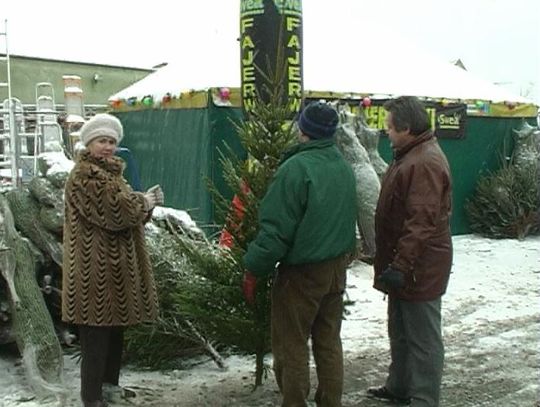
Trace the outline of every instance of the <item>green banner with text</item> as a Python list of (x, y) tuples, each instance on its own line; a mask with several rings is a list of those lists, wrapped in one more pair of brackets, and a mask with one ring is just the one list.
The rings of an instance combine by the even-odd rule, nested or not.
[(268, 77), (274, 76), (277, 69), (283, 70), (282, 94), (290, 110), (292, 115), (300, 110), (303, 92), (302, 57), (302, 5), (301, 0), (241, 0), (240, 15), (241, 80), (241, 89), (242, 103), (244, 110), (249, 112), (252, 108), (256, 97), (260, 97), (264, 101), (268, 102), (264, 89), (269, 85)]
[[(465, 135), (465, 129), (467, 114), (467, 108), (466, 104), (454, 103), (449, 103), (445, 104), (437, 102), (429, 102), (424, 102), (431, 121), (431, 126), (434, 131), (435, 136), (439, 138), (456, 139), (462, 139)], [(385, 120), (387, 111), (382, 107), (387, 100), (378, 99), (372, 100), (370, 105), (363, 108), (367, 123), (369, 127), (381, 130), (386, 132)]]

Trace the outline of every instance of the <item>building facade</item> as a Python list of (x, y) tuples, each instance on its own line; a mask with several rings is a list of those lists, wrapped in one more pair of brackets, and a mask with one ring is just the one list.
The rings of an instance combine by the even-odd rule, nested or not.
[[(106, 105), (109, 96), (143, 78), (154, 71), (149, 69), (107, 65), (48, 59), (15, 55), (10, 55), (11, 89), (13, 97), (21, 101), (23, 105), (36, 105), (37, 93), (46, 90), (35, 88), (39, 83), (51, 83), (47, 91), (54, 93), (54, 100), (60, 110), (64, 102), (64, 87), (63, 76), (69, 75), (80, 77), (83, 94), (83, 104), (91, 106)], [(6, 59), (0, 59), (0, 82), (7, 82), (7, 63)], [(7, 88), (0, 86), (0, 101), (7, 99)], [(6, 57), (0, 53), (0, 57)]]

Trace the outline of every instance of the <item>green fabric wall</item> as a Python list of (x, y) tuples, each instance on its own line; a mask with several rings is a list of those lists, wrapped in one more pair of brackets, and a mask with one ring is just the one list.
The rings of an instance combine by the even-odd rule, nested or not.
[(121, 145), (130, 149), (138, 165), (142, 184), (144, 190), (155, 184), (161, 184), (165, 197), (165, 206), (174, 207), (188, 211), (193, 218), (208, 222), (211, 210), (208, 193), (204, 183), (204, 178), (208, 176), (210, 169), (210, 137), (208, 109), (151, 110), (151, 109), (116, 114), (123, 123), (125, 135)]
[(210, 225), (214, 220), (214, 206), (207, 185), (207, 180), (211, 178), (221, 193), (230, 196), (221, 174), (218, 149), (222, 149), (225, 142), (241, 155), (241, 148), (230, 118), (238, 120), (241, 116), (240, 109), (222, 108), (212, 106), (207, 109), (152, 109), (128, 112), (115, 113), (124, 124), (125, 136), (120, 145), (130, 149), (138, 165), (143, 189), (158, 183), (162, 186), (165, 197), (165, 206), (186, 210), (201, 228)]
[[(144, 190), (157, 183), (162, 185), (165, 195), (165, 205), (188, 211), (201, 227), (210, 226), (215, 220), (214, 206), (207, 185), (207, 179), (211, 179), (223, 195), (232, 196), (222, 177), (222, 170), (219, 161), (219, 150), (224, 151), (225, 142), (238, 154), (244, 154), (235, 130), (232, 120), (241, 120), (242, 113), (240, 108), (218, 107), (212, 104), (206, 109), (152, 109), (128, 112), (115, 113), (125, 126), (125, 137), (121, 145), (130, 149), (138, 165)], [(520, 128), (522, 118), (500, 118), (468, 117), (465, 136), (462, 140), (443, 139), (439, 142), (449, 161), (453, 179), (453, 214), (451, 222), (452, 234), (464, 234), (470, 232), (465, 211), (465, 202), (473, 195), (479, 176), (500, 167), (503, 150), (508, 154), (513, 150), (513, 129)], [(389, 162), (392, 156), (388, 138), (382, 136), (379, 148), (382, 157)], [(207, 231), (214, 232), (215, 228), (210, 227)]]
[[(242, 120), (243, 116), (242, 110), (238, 108), (220, 107), (211, 104), (209, 108), (211, 118), (210, 122), (212, 138), (211, 160), (212, 164), (212, 181), (221, 194), (232, 199), (233, 195), (232, 192), (224, 180), (222, 167), (220, 163), (221, 157), (220, 151), (223, 155), (227, 156), (228, 152), (227, 145), (240, 159), (245, 159), (247, 156), (238, 138), (234, 123), (238, 123)], [(215, 215), (213, 201), (211, 204), (213, 214)]]
[[(508, 155), (513, 149), (513, 129), (519, 128), (522, 122), (520, 118), (467, 117), (465, 138), (459, 140), (445, 139), (440, 139), (440, 144), (448, 159), (451, 169), (453, 180), (453, 212), (451, 222), (452, 231), (453, 235), (471, 233), (465, 211), (465, 203), (474, 193), (479, 176), (500, 168), (502, 155), (505, 150)], [(382, 137), (379, 147), (381, 155), (386, 161), (390, 162), (392, 155), (387, 137)]]

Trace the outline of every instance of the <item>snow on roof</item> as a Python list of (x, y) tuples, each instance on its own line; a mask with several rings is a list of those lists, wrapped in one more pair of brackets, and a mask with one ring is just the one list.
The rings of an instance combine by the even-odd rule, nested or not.
[[(533, 104), (531, 100), (524, 98), (458, 67), (449, 62), (440, 61), (424, 52), (410, 43), (393, 39), (391, 48), (383, 47), (378, 43), (363, 42), (356, 48), (352, 48), (350, 43), (337, 41), (330, 54), (317, 49), (315, 53), (304, 52), (303, 59), (304, 89), (311, 91), (393, 96), (408, 95), (438, 99), (484, 100), (494, 102), (507, 102)], [(152, 95), (155, 100), (159, 100), (167, 93), (178, 95), (182, 92), (192, 90), (202, 90), (214, 87), (240, 87), (240, 60), (239, 51), (229, 53), (230, 57), (209, 59), (209, 53), (199, 56), (188, 57), (181, 63), (167, 65), (132, 85), (111, 96), (109, 100), (135, 98)]]
[(111, 96), (108, 100), (121, 99), (127, 99), (131, 97), (141, 98), (148, 95), (152, 95), (155, 100), (159, 100), (167, 93), (174, 95), (178, 95), (186, 91), (207, 89), (213, 87), (240, 87), (240, 65), (238, 57), (236, 63), (230, 61), (226, 64), (220, 63), (220, 60), (203, 62), (195, 57), (187, 59), (181, 63), (169, 64), (148, 75), (132, 85)]

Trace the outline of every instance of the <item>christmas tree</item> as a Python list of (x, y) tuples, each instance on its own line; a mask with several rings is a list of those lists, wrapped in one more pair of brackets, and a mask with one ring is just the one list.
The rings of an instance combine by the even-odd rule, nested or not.
[(245, 253), (249, 242), (254, 239), (258, 228), (257, 214), (259, 205), (279, 165), (282, 152), (295, 142), (297, 133), (290, 120), (291, 110), (283, 93), (283, 70), (277, 69), (273, 74), (265, 75), (265, 84), (246, 116), (246, 120), (235, 124), (242, 145), (248, 156), (248, 160), (240, 160), (229, 150), (222, 152), (220, 161), (223, 169), (225, 181), (234, 194), (232, 202), (210, 184), (218, 218), (223, 221), (224, 226), (219, 243), (206, 240), (194, 240), (178, 235), (177, 239), (192, 266), (192, 277), (182, 283), (183, 287), (177, 294), (177, 303), (182, 304), (184, 317), (193, 323), (204, 336), (212, 338), (216, 343), (242, 353), (254, 354), (256, 359), (255, 386), (261, 385), (265, 372), (264, 357), (270, 350), (270, 296), (271, 278), (258, 281), (255, 305), (248, 305), (243, 297), (241, 286), (244, 271), (242, 257)]

